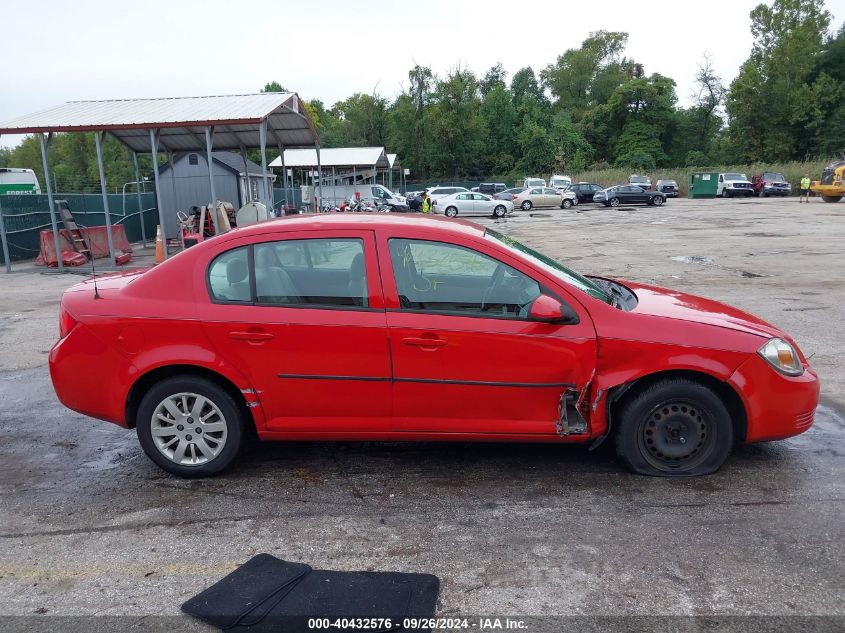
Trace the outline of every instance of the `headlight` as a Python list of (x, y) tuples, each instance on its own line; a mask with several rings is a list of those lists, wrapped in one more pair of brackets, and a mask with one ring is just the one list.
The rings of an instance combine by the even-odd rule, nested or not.
[(803, 367), (797, 352), (794, 347), (784, 340), (779, 338), (772, 338), (758, 350), (758, 354), (777, 371), (790, 376), (800, 376), (803, 372)]

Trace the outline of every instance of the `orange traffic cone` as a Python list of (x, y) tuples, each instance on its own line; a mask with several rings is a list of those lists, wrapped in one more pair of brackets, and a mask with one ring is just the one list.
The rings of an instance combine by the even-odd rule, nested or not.
[(162, 237), (161, 230), (161, 226), (157, 224), (157, 229), (155, 243), (155, 260), (156, 264), (164, 262), (164, 255)]

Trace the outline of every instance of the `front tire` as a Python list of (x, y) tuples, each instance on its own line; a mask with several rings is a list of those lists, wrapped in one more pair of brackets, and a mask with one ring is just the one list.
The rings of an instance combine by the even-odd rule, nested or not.
[(573, 205), (572, 201), (568, 199), (564, 199), (561, 204), (561, 208), (566, 209), (570, 209)]
[(456, 207), (447, 207), (444, 212), (447, 217), (453, 218), (457, 216), (458, 215), (458, 211)]
[(731, 196), (731, 195), (728, 189), (726, 187), (724, 190), (723, 188), (722, 197), (725, 198), (730, 198)]
[(616, 431), (615, 441), (617, 454), (634, 473), (652, 476), (684, 477), (710, 474), (718, 470), (730, 453), (733, 446), (734, 431), (730, 415), (723, 401), (712, 391), (701, 383), (683, 378), (661, 380), (624, 401), (618, 412), (619, 424)]
[(505, 216), (506, 214), (506, 209), (503, 205), (499, 205), (494, 208), (493, 213), (493, 217), (496, 218), (501, 218)]
[(197, 376), (184, 375), (172, 377), (155, 384), (141, 400), (136, 419), (136, 431), (141, 445), (147, 456), (165, 471), (182, 477), (195, 478), (217, 474), (230, 465), (239, 454), (245, 437), (243, 416), (232, 396), (214, 382)]
[(609, 205), (613, 207), (618, 207), (620, 204), (620, 202), (618, 198), (613, 198), (609, 201)]
[(839, 202), (843, 197), (844, 196), (836, 196), (822, 195), (822, 198), (824, 202), (833, 203)]

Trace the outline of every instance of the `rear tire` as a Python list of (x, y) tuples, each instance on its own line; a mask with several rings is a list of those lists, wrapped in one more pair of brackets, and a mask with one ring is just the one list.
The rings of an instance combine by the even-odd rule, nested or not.
[(662, 206), (664, 202), (664, 198), (661, 196), (655, 196), (652, 201), (653, 206)]
[(240, 409), (230, 394), (214, 382), (202, 377), (183, 375), (169, 378), (155, 384), (142, 398), (136, 418), (136, 431), (142, 448), (149, 458), (164, 470), (172, 474), (189, 478), (203, 477), (217, 474), (229, 466), (239, 454), (245, 440), (244, 421)]
[(733, 446), (734, 430), (730, 415), (723, 401), (712, 391), (701, 383), (686, 378), (662, 379), (625, 400), (619, 409), (615, 443), (618, 456), (635, 473), (652, 476), (685, 477), (710, 474), (718, 470), (730, 453)]
[(521, 209), (527, 211), (531, 210), (531, 209), (533, 205), (531, 201), (529, 200), (525, 200), (521, 205)]

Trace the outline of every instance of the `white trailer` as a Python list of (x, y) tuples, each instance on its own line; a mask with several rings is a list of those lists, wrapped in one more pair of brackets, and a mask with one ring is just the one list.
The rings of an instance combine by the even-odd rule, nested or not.
[[(323, 183), (322, 188), (322, 205), (338, 205), (347, 200), (354, 202), (359, 197), (362, 202), (381, 203), (390, 206), (403, 206), (407, 204), (406, 198), (393, 192), (381, 185), (369, 183), (359, 183), (355, 185), (334, 185)], [(313, 204), (315, 199), (314, 187), (308, 186), (303, 188), (303, 199)]]

